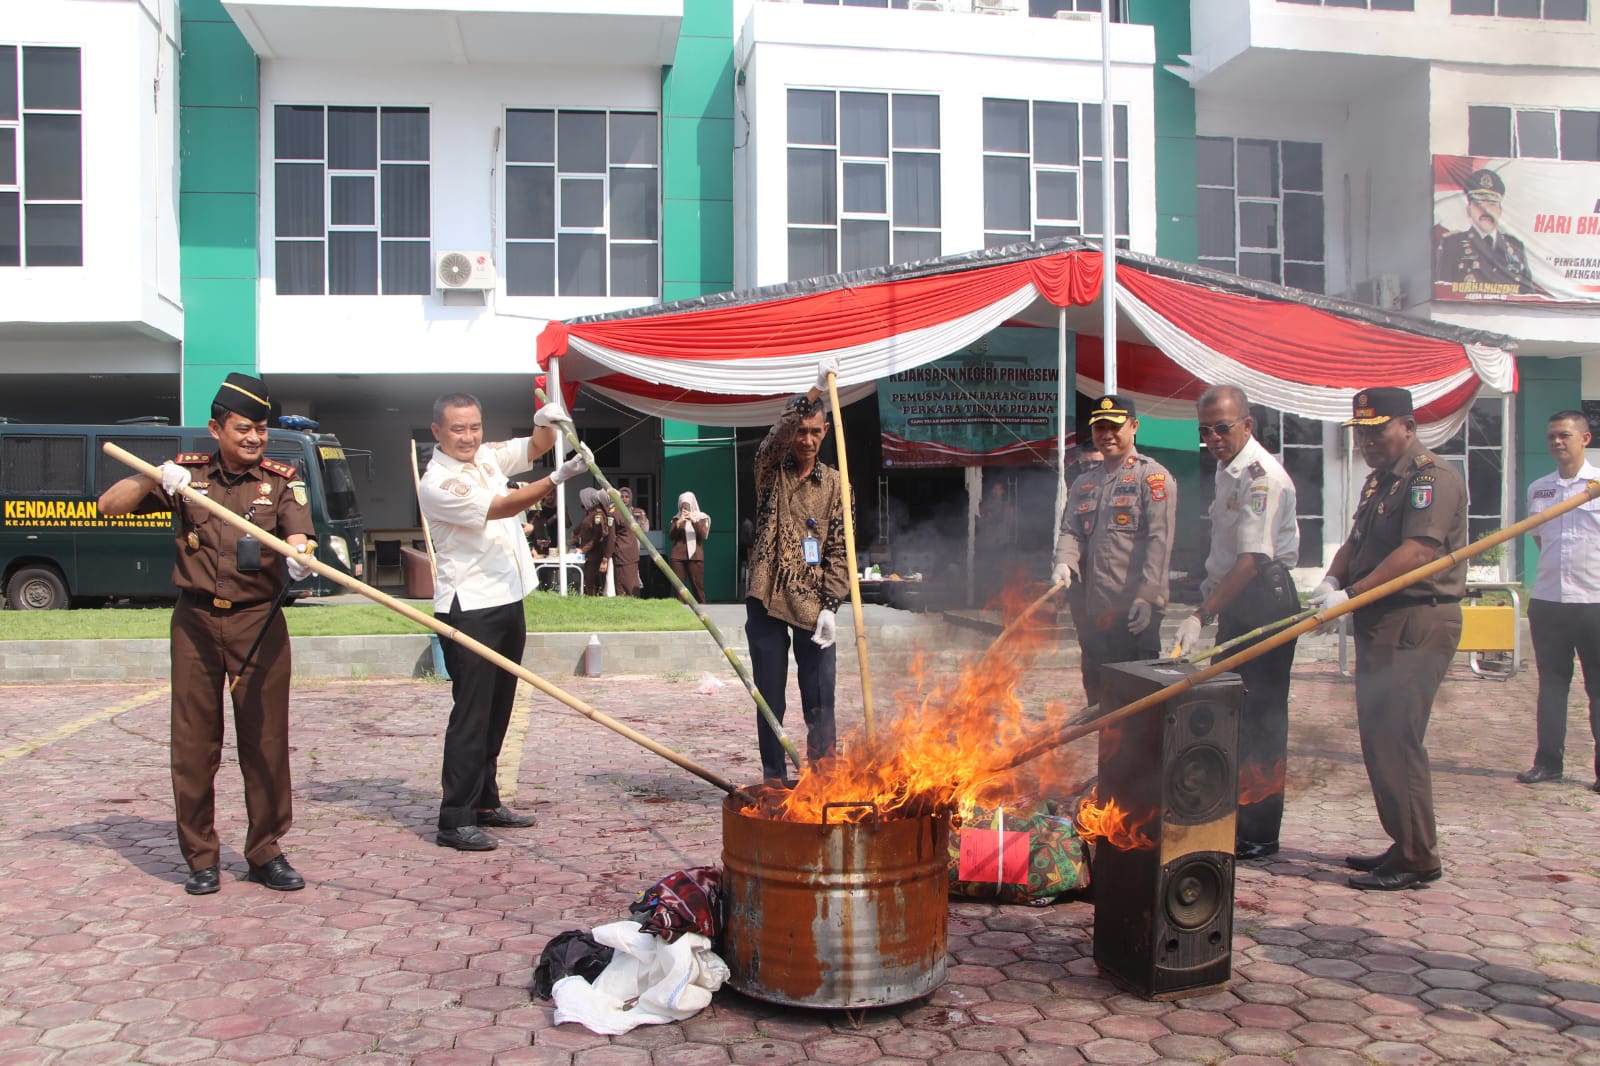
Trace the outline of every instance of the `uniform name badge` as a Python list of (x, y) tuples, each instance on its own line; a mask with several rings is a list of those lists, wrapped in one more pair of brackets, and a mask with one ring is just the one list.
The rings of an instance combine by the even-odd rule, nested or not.
[(816, 523), (815, 518), (807, 518), (806, 523), (809, 534), (802, 539), (803, 558), (806, 564), (812, 566), (820, 565), (821, 560), (820, 551), (820, 539), (815, 535)]

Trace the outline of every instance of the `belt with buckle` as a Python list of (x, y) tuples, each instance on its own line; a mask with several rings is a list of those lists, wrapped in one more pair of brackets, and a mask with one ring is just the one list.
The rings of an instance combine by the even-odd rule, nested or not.
[(267, 601), (262, 599), (247, 601), (236, 601), (221, 597), (213, 596), (200, 591), (184, 589), (181, 597), (197, 604), (221, 610), (240, 609), (257, 605)]

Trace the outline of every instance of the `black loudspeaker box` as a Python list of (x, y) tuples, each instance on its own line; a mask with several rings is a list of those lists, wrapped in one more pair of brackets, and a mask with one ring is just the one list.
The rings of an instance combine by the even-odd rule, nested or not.
[[(1097, 801), (1114, 800), (1146, 840), (1130, 849), (1099, 840), (1093, 858), (1094, 958), (1101, 971), (1117, 983), (1148, 998), (1163, 999), (1206, 993), (1226, 984), (1231, 975), (1238, 732), (1244, 689), (1237, 674), (1224, 673), (1122, 720), (1100, 733)], [(1102, 672), (1101, 707), (1120, 708), (1181, 680), (1199, 668), (1172, 661), (1143, 661), (1109, 665)]]

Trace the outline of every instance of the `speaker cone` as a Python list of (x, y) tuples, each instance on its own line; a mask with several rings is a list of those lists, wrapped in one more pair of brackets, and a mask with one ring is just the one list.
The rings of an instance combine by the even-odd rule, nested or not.
[(1165, 905), (1167, 916), (1172, 925), (1183, 930), (1195, 930), (1203, 927), (1215, 919), (1224, 901), (1224, 890), (1222, 873), (1213, 862), (1205, 859), (1189, 859), (1174, 869), (1166, 882)]
[(1230, 761), (1222, 750), (1212, 745), (1195, 745), (1181, 752), (1168, 766), (1166, 795), (1168, 809), (1173, 820), (1191, 824), (1207, 821), (1221, 814), (1232, 801), (1235, 783), (1230, 776)]

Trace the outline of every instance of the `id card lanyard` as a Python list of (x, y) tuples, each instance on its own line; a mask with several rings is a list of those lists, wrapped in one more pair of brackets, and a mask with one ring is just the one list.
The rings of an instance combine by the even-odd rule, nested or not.
[(820, 541), (816, 534), (816, 522), (814, 518), (808, 517), (806, 521), (807, 535), (802, 539), (802, 544), (804, 560), (807, 565), (814, 566), (820, 565)]

